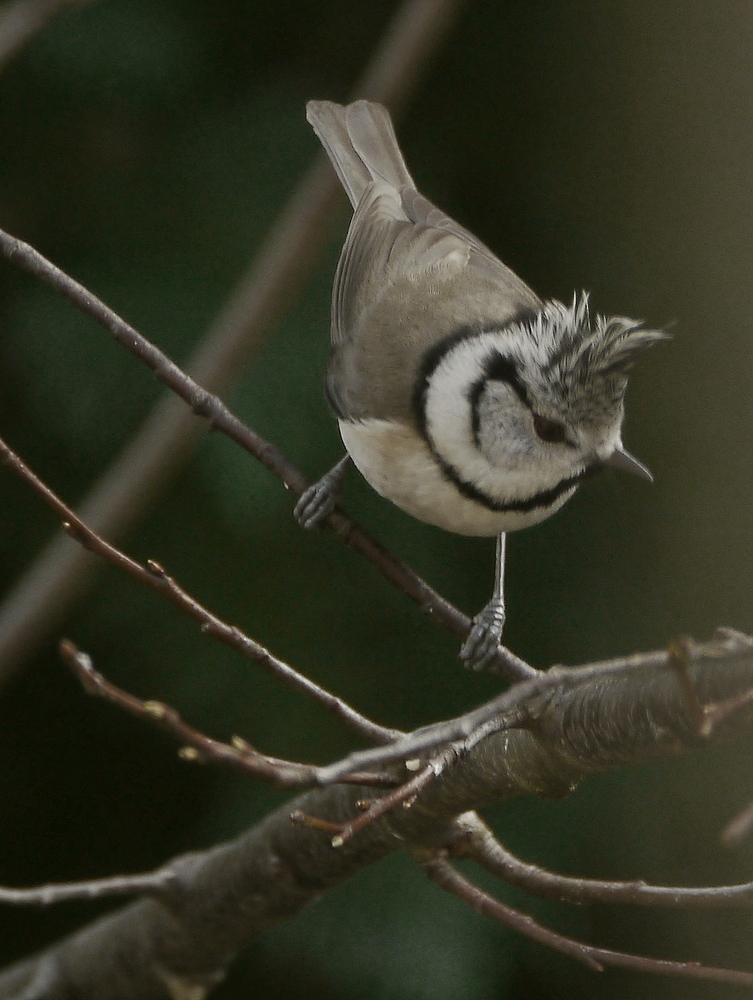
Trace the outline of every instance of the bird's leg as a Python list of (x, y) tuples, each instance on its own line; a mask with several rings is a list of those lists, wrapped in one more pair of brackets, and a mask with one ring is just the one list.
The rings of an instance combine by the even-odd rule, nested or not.
[(341, 496), (343, 483), (350, 461), (349, 455), (346, 454), (332, 469), (306, 490), (302, 494), (294, 509), (294, 517), (303, 528), (310, 529), (318, 528), (332, 511), (339, 501)]
[(466, 667), (479, 671), (485, 668), (494, 656), (502, 633), (505, 621), (504, 582), (505, 548), (506, 534), (502, 532), (496, 539), (495, 582), (493, 594), (490, 600), (480, 613), (473, 618), (473, 626), (459, 653)]

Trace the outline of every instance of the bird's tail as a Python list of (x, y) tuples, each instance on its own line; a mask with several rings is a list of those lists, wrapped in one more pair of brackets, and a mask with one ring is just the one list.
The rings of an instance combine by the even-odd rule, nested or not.
[(415, 187), (399, 148), (390, 116), (385, 107), (377, 103), (360, 100), (346, 106), (327, 101), (309, 101), (307, 105), (307, 119), (324, 147), (352, 204), (355, 208), (367, 186), (374, 180), (382, 180), (396, 188)]

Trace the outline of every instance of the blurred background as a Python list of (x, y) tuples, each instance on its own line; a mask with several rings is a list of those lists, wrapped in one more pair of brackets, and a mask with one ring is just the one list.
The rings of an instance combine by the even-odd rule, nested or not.
[[(720, 623), (753, 630), (753, 405), (753, 282), (753, 13), (747, 3), (469, 0), (397, 127), (412, 172), (423, 192), (483, 239), (541, 295), (569, 300), (574, 289), (589, 289), (594, 309), (638, 317), (671, 330), (674, 339), (642, 358), (630, 384), (624, 443), (656, 474), (655, 486), (610, 473), (588, 484), (556, 518), (510, 539), (506, 644), (535, 665), (574, 664), (661, 646), (682, 633), (705, 639)], [(303, 112), (309, 97), (345, 99), (397, 7), (391, 0), (289, 0), (100, 0), (55, 20), (0, 77), (0, 226), (29, 241), (84, 283), (179, 362), (187, 358), (230, 293), (317, 148)], [(60, 634), (75, 640), (109, 678), (139, 694), (173, 703), (188, 720), (222, 738), (237, 731), (269, 754), (325, 762), (353, 745), (344, 728), (199, 632), (171, 606), (105, 567), (96, 586), (5, 688), (0, 706), (0, 883), (19, 885), (144, 870), (179, 852), (232, 836), (286, 797), (257, 782), (181, 763), (171, 740), (83, 694), (55, 654)], [(134, 557), (159, 559), (196, 596), (291, 663), (383, 723), (407, 728), (468, 709), (499, 690), (498, 681), (460, 670), (455, 639), (438, 630), (367, 565), (327, 535), (306, 535), (291, 520), (291, 498), (268, 473), (225, 439), (205, 432), (190, 461), (125, 543)], [(733, 989), (609, 972), (600, 977), (486, 922), (424, 881), (406, 859), (394, 856), (255, 943), (236, 963), (215, 997), (438, 1000), (472, 998), (722, 998)], [(662, 763), (590, 779), (566, 802), (515, 801), (486, 814), (506, 844), (528, 859), (568, 873), (689, 884), (746, 881), (752, 876), (753, 843), (733, 853), (718, 846), (719, 829), (753, 797), (752, 738)], [(70, 503), (78, 502), (132, 436), (160, 393), (151, 374), (58, 296), (5, 264), (0, 267), (0, 434)], [(313, 279), (227, 396), (230, 406), (316, 478), (342, 449), (320, 387), (327, 355), (329, 292), (346, 218), (344, 206)], [(752, 968), (748, 911), (693, 913), (543, 903), (501, 887), (500, 894), (562, 931), (622, 950)], [(494, 541), (459, 538), (417, 523), (378, 498), (354, 474), (344, 506), (468, 614), (480, 609), (490, 592)], [(51, 514), (9, 473), (0, 471), (0, 572), (6, 592), (57, 529)], [(9, 962), (93, 918), (97, 907), (76, 904), (45, 912), (0, 910), (0, 959)]]

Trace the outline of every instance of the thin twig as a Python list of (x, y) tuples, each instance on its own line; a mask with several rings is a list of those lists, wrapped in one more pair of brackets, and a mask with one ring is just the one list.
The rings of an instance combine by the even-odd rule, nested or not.
[(453, 748), (449, 748), (423, 766), (413, 778), (377, 799), (364, 801), (365, 808), (356, 818), (343, 825), (332, 839), (332, 846), (336, 848), (344, 846), (355, 834), (364, 829), (381, 816), (400, 805), (404, 808), (411, 808), (416, 799), (424, 788), (438, 777), (446, 767), (450, 765), (456, 756)]
[[(175, 736), (185, 745), (180, 754), (183, 759), (229, 766), (271, 781), (283, 787), (305, 787), (317, 785), (317, 770), (315, 766), (298, 763), (261, 754), (242, 738), (234, 737), (230, 744), (212, 738), (185, 723), (175, 709), (161, 702), (150, 700), (144, 701), (108, 681), (95, 670), (88, 654), (80, 652), (70, 640), (61, 640), (60, 653), (65, 663), (71, 668), (87, 692), (108, 701), (135, 716), (147, 720)], [(386, 774), (354, 773), (345, 780), (349, 783), (380, 787), (395, 784)]]
[(61, 520), (67, 533), (85, 548), (99, 556), (140, 582), (159, 592), (200, 624), (202, 631), (218, 639), (265, 668), (272, 674), (316, 701), (367, 739), (379, 743), (390, 741), (402, 733), (378, 725), (359, 713), (340, 698), (327, 691), (277, 658), (268, 650), (234, 626), (228, 624), (208, 610), (176, 583), (158, 562), (151, 560), (144, 566), (132, 559), (102, 538), (86, 524), (0, 439), (0, 462), (7, 466), (36, 492)]
[[(276, 447), (238, 419), (217, 396), (207, 391), (180, 368), (165, 354), (89, 291), (58, 268), (29, 245), (0, 230), (0, 249), (7, 259), (48, 284), (67, 298), (78, 308), (106, 329), (118, 343), (125, 347), (149, 368), (161, 382), (187, 403), (196, 415), (205, 418), (213, 429), (223, 433), (257, 459), (291, 491), (298, 497), (311, 483)], [(371, 562), (386, 579), (418, 604), (425, 613), (457, 635), (466, 637), (471, 627), (470, 620), (443, 598), (405, 564), (369, 535), (349, 516), (336, 509), (325, 520), (340, 539)], [(535, 675), (536, 671), (501, 645), (492, 666), (510, 679), (518, 680)]]
[(730, 717), (736, 714), (753, 703), (753, 690), (748, 690), (733, 698), (707, 706), (704, 708), (705, 720), (703, 735), (709, 735)]
[[(264, 336), (294, 304), (328, 239), (328, 221), (336, 204), (343, 201), (342, 191), (324, 154), (319, 153), (314, 164), (299, 182), (250, 266), (185, 367), (208, 390), (221, 393), (233, 384), (262, 343)], [(112, 540), (122, 536), (154, 503), (192, 451), (199, 432), (197, 421), (176, 399), (167, 395), (157, 404), (133, 439), (120, 453), (80, 506), (79, 513), (96, 531)], [(0, 606), (0, 683), (4, 682), (62, 620), (69, 609), (85, 593), (96, 564), (63, 536), (57, 536), (32, 564)], [(355, 89), (355, 95), (389, 103), (393, 108), (404, 105), (447, 33), (464, 0), (406, 0), (398, 8)], [(465, 617), (455, 614), (453, 627), (458, 635), (463, 635)]]
[(535, 941), (585, 964), (594, 971), (602, 971), (608, 967), (675, 977), (721, 982), (726, 984), (753, 987), (753, 973), (705, 966), (695, 962), (683, 962), (655, 959), (593, 946), (550, 930), (529, 916), (495, 899), (457, 871), (445, 858), (435, 854), (427, 859), (416, 857), (427, 876), (441, 888), (465, 902), (476, 911)]
[(670, 643), (668, 650), (668, 663), (677, 676), (689, 713), (694, 720), (700, 735), (709, 735), (706, 712), (700, 701), (690, 676), (689, 669), (691, 662), (691, 651), (689, 639), (682, 637)]
[(748, 906), (753, 902), (753, 882), (715, 887), (675, 887), (652, 885), (642, 880), (626, 881), (599, 880), (564, 876), (523, 860), (513, 854), (499, 842), (490, 829), (474, 813), (471, 818), (465, 817), (458, 821), (459, 831), (458, 840), (452, 851), (453, 856), (472, 859), (490, 873), (532, 895), (577, 903), (597, 902), (685, 908), (692, 907), (715, 907)]
[(127, 876), (117, 876), (78, 882), (51, 884), (36, 887), (22, 888), (0, 887), (0, 904), (45, 907), (59, 903), (75, 900), (91, 900), (125, 895), (146, 894), (159, 897), (174, 886), (178, 878), (177, 873), (173, 867), (167, 866), (153, 872)]
[(295, 824), (300, 825), (312, 830), (329, 834), (338, 834), (342, 828), (341, 824), (308, 814), (299, 809), (295, 809), (290, 814), (290, 821)]
[(678, 677), (685, 701), (691, 716), (695, 721), (699, 734), (704, 737), (710, 736), (716, 728), (728, 718), (753, 703), (753, 690), (742, 693), (735, 698), (705, 706), (701, 704), (690, 675), (689, 668), (692, 661), (692, 642), (687, 638), (681, 638), (670, 643), (668, 654), (668, 662)]

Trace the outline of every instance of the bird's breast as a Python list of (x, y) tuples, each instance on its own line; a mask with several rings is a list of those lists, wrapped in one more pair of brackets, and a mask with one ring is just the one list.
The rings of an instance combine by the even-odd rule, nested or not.
[(493, 510), (463, 493), (447, 474), (419, 433), (409, 426), (383, 419), (369, 419), (359, 422), (339, 421), (342, 440), (355, 465), (374, 490), (417, 519), (455, 533), (473, 536), (490, 536), (527, 527), (543, 520), (562, 505), (575, 489), (565, 494), (554, 504), (526, 510)]

